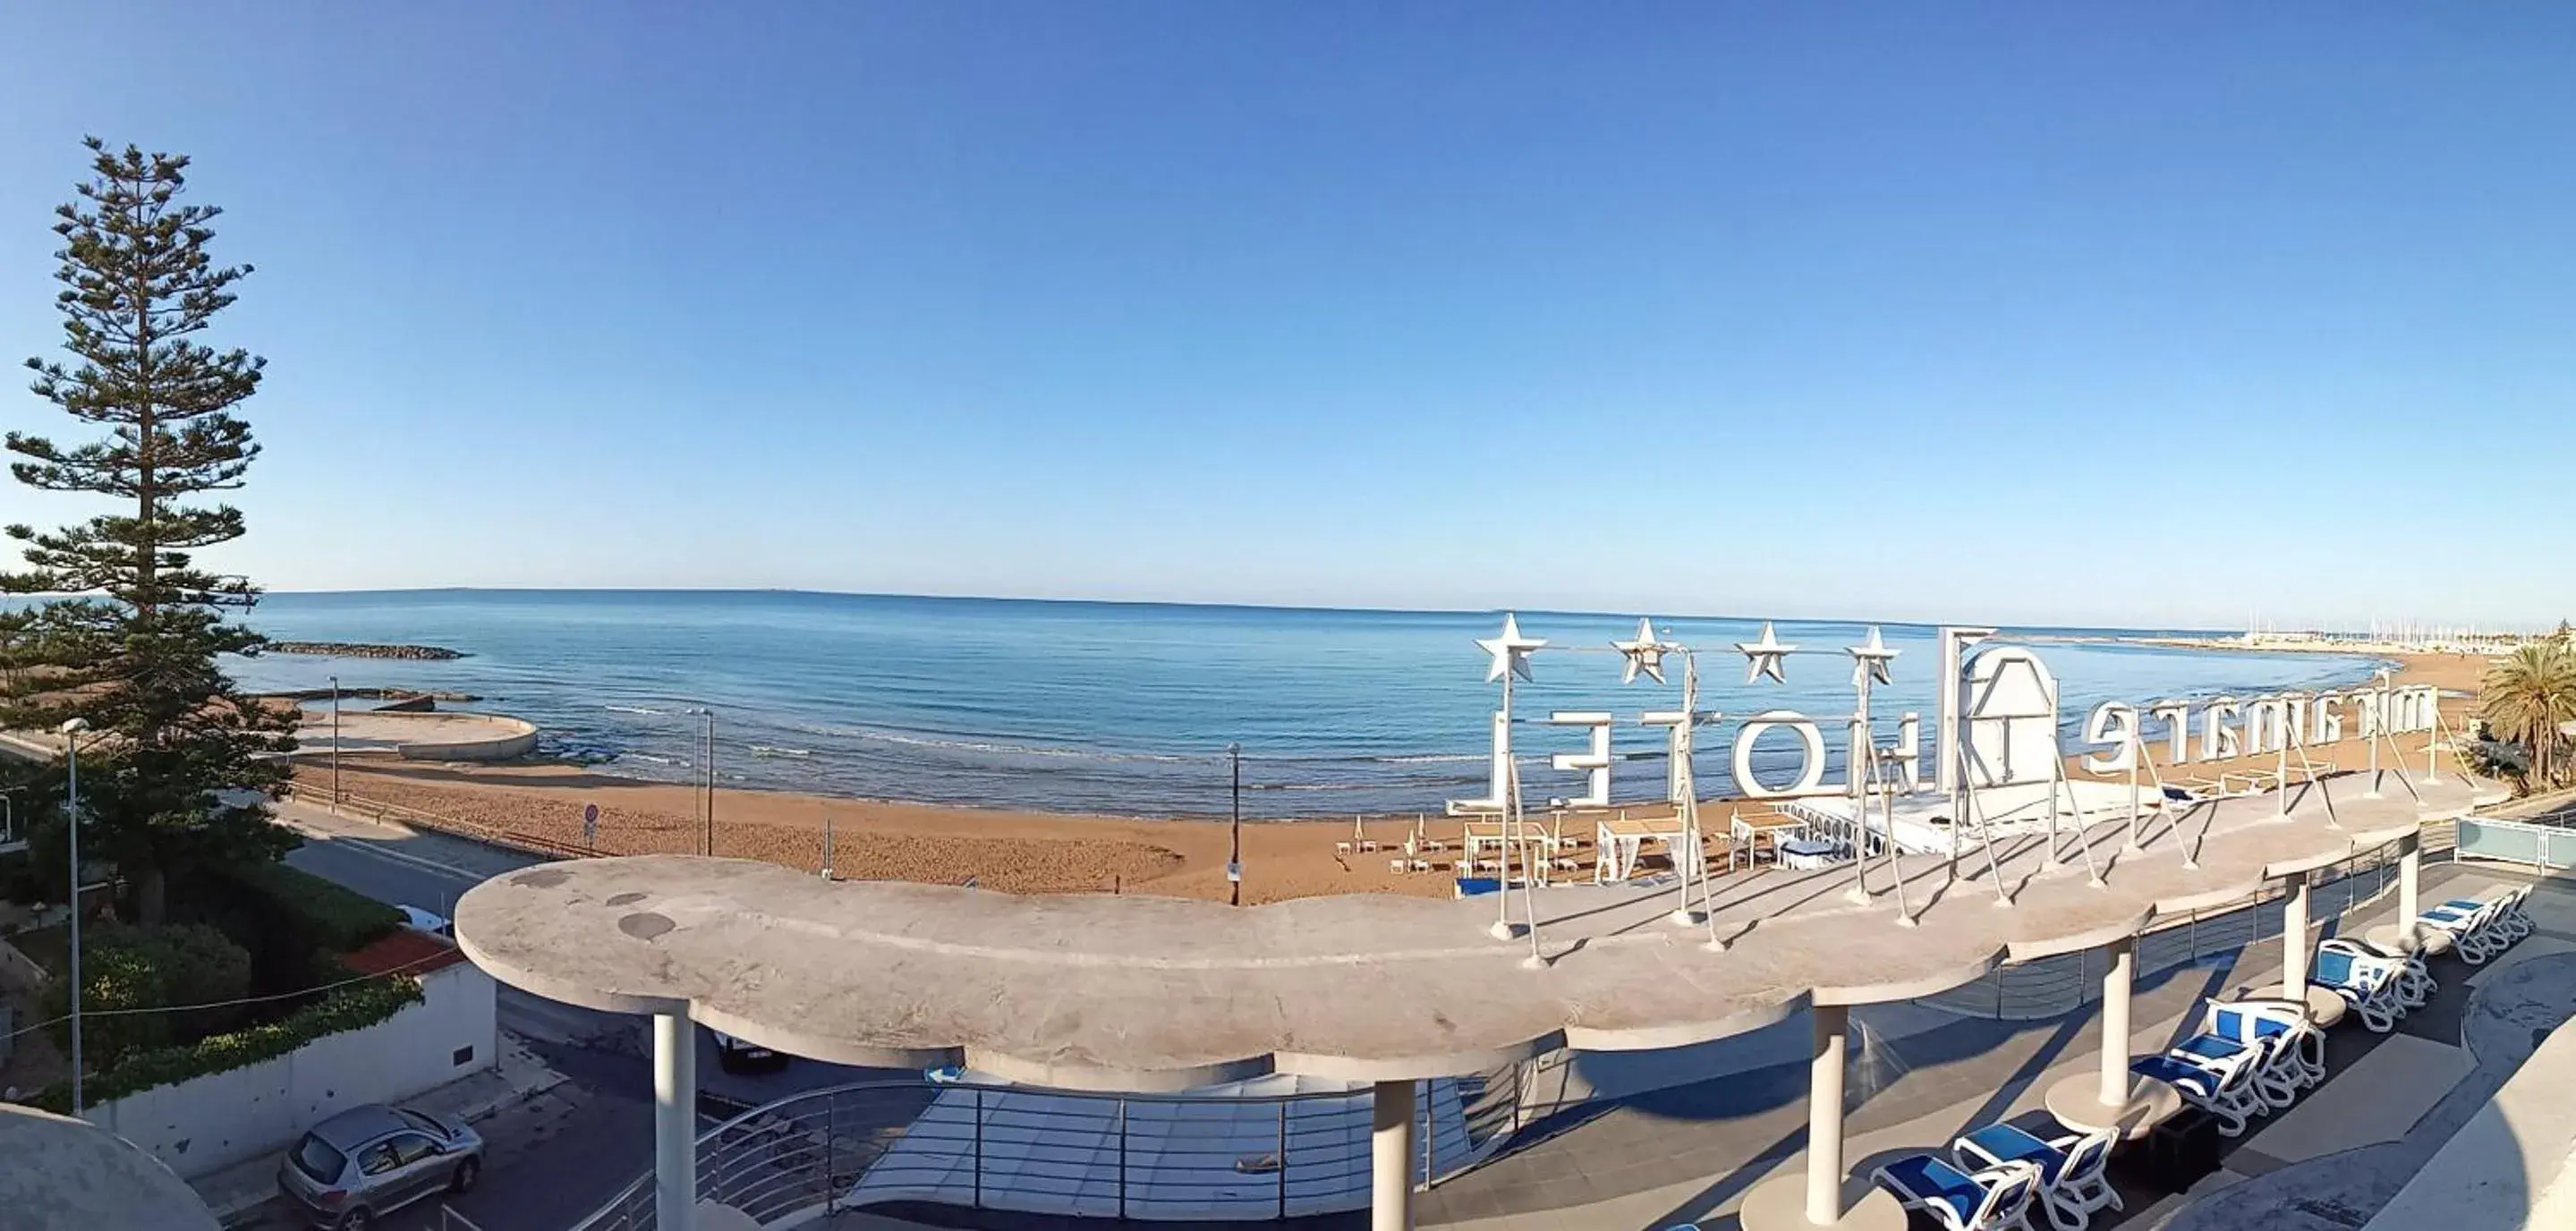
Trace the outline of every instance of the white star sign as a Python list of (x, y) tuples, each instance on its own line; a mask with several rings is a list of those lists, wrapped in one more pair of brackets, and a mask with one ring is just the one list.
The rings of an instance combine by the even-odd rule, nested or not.
[(1665, 683), (1661, 662), (1669, 649), (1654, 634), (1649, 620), (1641, 618), (1635, 639), (1631, 641), (1614, 641), (1611, 645), (1625, 657), (1622, 683), (1632, 683), (1641, 672), (1658, 684)]
[(1475, 644), (1493, 657), (1487, 678), (1488, 682), (1503, 680), (1507, 674), (1526, 680), (1533, 678), (1528, 659), (1528, 654), (1548, 644), (1544, 639), (1525, 638), (1517, 627), (1516, 614), (1507, 613), (1503, 628), (1498, 638), (1477, 640)]
[(1866, 644), (1855, 647), (1847, 647), (1847, 651), (1855, 660), (1854, 687), (1860, 686), (1864, 677), (1878, 684), (1892, 684), (1890, 665), (1899, 652), (1885, 647), (1879, 626), (1873, 625), (1869, 628)]
[(1736, 648), (1748, 657), (1748, 671), (1745, 682), (1749, 684), (1766, 674), (1776, 682), (1785, 684), (1784, 660), (1786, 655), (1795, 651), (1797, 646), (1777, 642), (1772, 622), (1766, 621), (1762, 627), (1760, 640), (1753, 643), (1737, 643)]

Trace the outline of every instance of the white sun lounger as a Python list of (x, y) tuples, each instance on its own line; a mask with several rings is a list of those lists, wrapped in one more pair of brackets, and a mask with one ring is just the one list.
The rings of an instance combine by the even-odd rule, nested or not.
[(2397, 960), (2368, 956), (2348, 947), (2331, 942), (2319, 948), (2309, 983), (2336, 992), (2362, 1019), (2366, 1027), (2376, 1033), (2389, 1033), (2397, 1020), (2407, 1011), (2396, 987), (2404, 966)]
[(1971, 1174), (1932, 1154), (1924, 1153), (1894, 1160), (1874, 1170), (1872, 1179), (1896, 1196), (1906, 1209), (1924, 1211), (1947, 1231), (2030, 1231), (2028, 1213), (2040, 1186), (2039, 1168), (2029, 1163), (2008, 1163)]
[(2049, 1222), (2060, 1231), (2084, 1231), (2092, 1214), (2102, 1209), (2124, 1210), (2122, 1200), (2109, 1184), (2105, 1174), (2110, 1154), (2121, 1134), (2115, 1129), (2045, 1139), (2008, 1123), (1998, 1123), (1959, 1138), (1952, 1144), (1953, 1157), (1962, 1168), (1977, 1171), (2017, 1162), (2038, 1167), (2040, 1187), (2037, 1199)]

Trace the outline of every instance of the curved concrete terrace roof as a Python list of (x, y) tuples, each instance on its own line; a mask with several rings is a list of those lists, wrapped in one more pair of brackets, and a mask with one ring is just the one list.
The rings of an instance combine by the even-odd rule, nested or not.
[(95, 1228), (153, 1228), (168, 1231), (215, 1231), (219, 1224), (200, 1197), (157, 1159), (120, 1137), (82, 1121), (12, 1104), (0, 1104), (0, 1189), (0, 1224), (29, 1231), (90, 1231)]
[(539, 995), (604, 1012), (681, 1013), (730, 1034), (813, 1059), (868, 1065), (966, 1064), (1015, 1081), (1069, 1088), (1165, 1091), (1276, 1071), (1354, 1080), (1423, 1078), (1468, 1072), (1552, 1048), (1639, 1050), (1691, 1044), (1769, 1025), (1816, 1003), (1863, 1004), (1933, 994), (1980, 977), (2000, 964), (2100, 945), (2151, 926), (2159, 916), (2245, 900), (2267, 881), (2348, 858), (2503, 795), (2457, 778), (2369, 801), (2357, 774), (2293, 789), (2288, 820), (2272, 795), (2199, 805), (2148, 821), (2140, 850), (2123, 851), (2124, 823), (2101, 823), (2083, 835), (2106, 879), (2091, 885), (2070, 830), (2062, 870), (2045, 870), (2043, 836), (1998, 840), (2006, 910), (1982, 855), (1906, 857), (1901, 864), (1916, 925), (1902, 926), (1892, 889), (1873, 861), (1874, 901), (1852, 903), (1853, 869), (1745, 872), (1716, 880), (1718, 952), (1706, 948), (1707, 926), (1671, 923), (1679, 887), (1567, 886), (1537, 893), (1544, 966), (1527, 969), (1528, 939), (1496, 940), (1491, 897), (1450, 902), (1373, 894), (1303, 899), (1249, 908), (1139, 895), (1022, 896), (899, 882), (830, 882), (768, 863), (669, 855), (570, 861), (503, 874), (467, 892), (454, 911), (461, 949), (499, 979)]

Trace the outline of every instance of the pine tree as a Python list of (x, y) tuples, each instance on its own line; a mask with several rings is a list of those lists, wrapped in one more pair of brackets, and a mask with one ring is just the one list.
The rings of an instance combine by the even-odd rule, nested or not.
[(234, 409), (257, 389), (265, 362), (238, 348), (220, 353), (193, 339), (236, 299), (231, 289), (251, 268), (216, 266), (207, 251), (217, 207), (182, 203), (187, 157), (108, 148), (90, 137), (91, 177), (56, 213), (63, 346), (76, 364), (30, 359), (34, 392), (84, 424), (106, 428), (105, 438), (69, 447), (11, 430), (5, 440), (16, 479), (44, 491), (84, 493), (114, 501), (114, 510), (47, 533), (15, 524), (6, 533), (22, 543), (27, 570), (0, 575), (0, 592), (49, 597), (0, 617), (0, 723), (49, 731), (75, 715), (90, 723), (82, 754), (83, 851), (114, 862), (130, 883), (141, 922), (162, 921), (168, 872), (201, 860), (275, 859), (294, 844), (290, 834), (270, 822), (266, 803), (286, 781), (293, 715), (247, 700), (218, 667), (219, 654), (256, 652), (262, 639), (226, 615), (250, 607), (259, 592), (244, 578), (207, 572), (194, 553), (242, 537), (245, 521), (234, 507), (185, 503), (192, 496), (237, 488), (259, 449)]

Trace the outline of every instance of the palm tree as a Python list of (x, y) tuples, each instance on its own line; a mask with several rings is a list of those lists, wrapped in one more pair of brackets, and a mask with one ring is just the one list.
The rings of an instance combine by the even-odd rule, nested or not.
[(2533, 776), (2543, 784), (2555, 785), (2559, 782), (2560, 752), (2569, 740), (2562, 727), (2576, 720), (2576, 651), (2556, 642), (2526, 644), (2489, 668), (2481, 683), (2480, 712), (2497, 738), (2519, 745), (2530, 752)]

